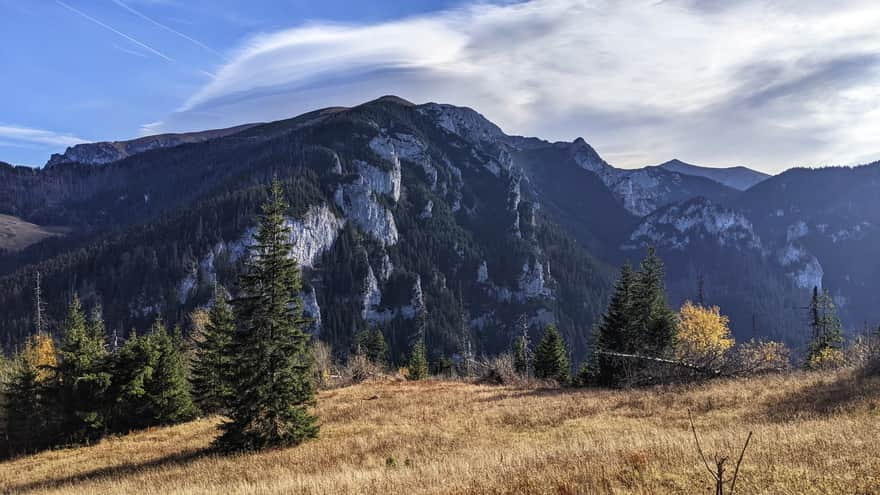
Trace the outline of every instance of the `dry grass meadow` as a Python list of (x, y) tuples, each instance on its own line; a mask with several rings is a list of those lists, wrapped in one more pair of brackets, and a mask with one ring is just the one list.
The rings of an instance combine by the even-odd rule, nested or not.
[(0, 214), (0, 249), (10, 251), (17, 251), (50, 237), (62, 235), (69, 231), (61, 227), (45, 227), (27, 222), (17, 217), (8, 215)]
[(0, 491), (7, 493), (123, 494), (140, 493), (185, 494), (345, 493), (408, 494), (446, 493), (459, 494), (544, 493), (562, 494), (655, 493), (695, 494), (715, 492), (695, 449), (687, 412), (692, 409), (707, 455), (719, 452), (735, 457), (749, 430), (755, 433), (743, 462), (737, 494), (880, 494), (880, 378), (863, 379), (851, 372), (832, 373), (783, 375), (633, 391), (539, 390), (444, 381), (408, 382), (396, 381), (372, 382), (320, 393), (319, 412), (323, 424), (320, 438), (296, 448), (230, 457), (217, 456), (206, 450), (215, 434), (216, 419), (205, 419), (174, 427), (154, 429), (107, 440), (90, 447), (53, 451), (0, 464)]

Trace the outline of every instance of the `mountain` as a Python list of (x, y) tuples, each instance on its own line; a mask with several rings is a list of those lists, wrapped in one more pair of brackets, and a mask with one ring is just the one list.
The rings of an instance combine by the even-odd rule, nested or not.
[(229, 128), (187, 133), (154, 135), (126, 141), (103, 142), (78, 144), (68, 148), (63, 154), (53, 154), (44, 166), (49, 167), (69, 163), (77, 163), (93, 165), (99, 165), (114, 162), (130, 156), (152, 150), (172, 147), (190, 143), (196, 143), (226, 136), (240, 132), (252, 127), (257, 124), (246, 124)]
[(685, 175), (707, 178), (731, 188), (741, 191), (746, 190), (767, 179), (770, 175), (741, 166), (724, 168), (704, 167), (694, 165), (683, 162), (677, 159), (674, 159), (657, 166), (658, 167), (668, 171), (675, 172)]
[(396, 98), (383, 98), (357, 107), (327, 109), (208, 140), (156, 149), (102, 165), (65, 163), (39, 170), (6, 169), (0, 197), (8, 198), (3, 209), (71, 228), (68, 237), (43, 242), (0, 258), (0, 299), (6, 308), (0, 331), (9, 347), (30, 331), (30, 290), (36, 270), (41, 273), (50, 318), (59, 320), (65, 303), (75, 291), (89, 304), (101, 303), (108, 326), (123, 335), (133, 328), (143, 328), (156, 317), (185, 324), (188, 312), (208, 302), (215, 281), (233, 290), (267, 185), (273, 176), (282, 180), (291, 205), (289, 217), (296, 258), (304, 269), (306, 311), (314, 320), (313, 330), (343, 355), (349, 352), (357, 332), (369, 327), (383, 328), (395, 359), (401, 359), (419, 332), (424, 334), (433, 359), (470, 352), (492, 354), (508, 349), (515, 330), (514, 321), (523, 314), (536, 332), (547, 323), (557, 321), (576, 356), (585, 356), (592, 325), (602, 311), (612, 272), (540, 207), (527, 179), (514, 166), (507, 145), (482, 135), (463, 109), (457, 116), (460, 125), (436, 119), (432, 106), (417, 106)]
[(600, 157), (582, 138), (578, 138), (570, 146), (572, 157), (579, 166), (596, 174), (630, 213), (639, 216), (645, 216), (659, 208), (677, 202), (701, 196), (720, 201), (728, 199), (735, 195), (735, 190), (713, 180), (656, 167), (648, 167), (640, 169), (621, 169), (613, 167)]
[(810, 288), (815, 285), (829, 289), (850, 328), (860, 328), (867, 324), (877, 328), (876, 296), (880, 277), (880, 260), (875, 253), (880, 242), (880, 162), (858, 167), (833, 167), (818, 169), (795, 168), (764, 181), (737, 198), (733, 204), (752, 218), (760, 235), (773, 243), (778, 261), (787, 267), (801, 287)]
[(592, 329), (601, 314), (617, 267), (626, 261), (639, 262), (647, 246), (656, 246), (666, 262), (670, 304), (696, 298), (701, 279), (707, 303), (722, 306), (738, 339), (766, 335), (800, 347), (806, 339), (803, 310), (814, 284), (831, 288), (849, 328), (879, 319), (870, 298), (879, 291), (880, 261), (872, 254), (878, 242), (880, 164), (854, 169), (793, 170), (765, 180), (744, 191), (707, 178), (661, 167), (627, 170), (611, 166), (584, 139), (554, 143), (533, 137), (511, 136), (473, 109), (433, 103), (417, 105), (395, 97), (384, 97), (358, 106), (326, 108), (277, 122), (251, 125), (165, 146), (130, 146), (120, 159), (103, 163), (86, 151), (42, 169), (0, 165), (0, 213), (36, 225), (54, 225), (64, 230), (17, 251), (0, 254), (0, 301), (5, 311), (0, 330), (3, 346), (12, 347), (32, 330), (30, 289), (39, 270), (51, 320), (60, 320), (65, 303), (75, 291), (89, 304), (101, 303), (109, 327), (123, 336), (133, 328), (145, 328), (157, 317), (186, 325), (189, 312), (207, 303), (216, 282), (233, 290), (271, 177), (280, 178), (291, 204), (288, 217), (296, 258), (304, 270), (304, 302), (315, 332), (340, 355), (348, 354), (358, 332), (368, 328), (382, 328), (394, 359), (402, 359), (415, 337), (425, 335), (431, 359), (507, 351), (523, 319), (537, 338), (545, 323), (558, 323), (578, 362), (588, 354)]

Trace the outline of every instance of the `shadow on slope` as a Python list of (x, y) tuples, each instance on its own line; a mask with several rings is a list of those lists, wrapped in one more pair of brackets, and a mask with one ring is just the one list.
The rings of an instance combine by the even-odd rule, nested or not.
[(9, 487), (11, 493), (35, 493), (55, 489), (104, 478), (109, 479), (115, 479), (152, 469), (172, 466), (178, 467), (192, 463), (202, 458), (213, 455), (220, 455), (212, 448), (203, 448), (180, 452), (147, 461), (137, 462), (125, 462), (113, 466), (103, 467), (80, 473), (58, 478), (51, 478)]
[(836, 415), (861, 410), (872, 411), (876, 413), (880, 410), (880, 376), (875, 372), (863, 370), (846, 370), (831, 376), (825, 375), (816, 378), (812, 384), (783, 394), (776, 400), (769, 400), (765, 408), (764, 416), (774, 422), (788, 422), (824, 416)]

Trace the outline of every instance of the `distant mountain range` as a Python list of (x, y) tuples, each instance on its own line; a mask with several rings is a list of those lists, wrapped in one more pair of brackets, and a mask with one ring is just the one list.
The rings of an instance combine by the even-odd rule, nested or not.
[(328, 108), (283, 121), (206, 132), (142, 138), (127, 142), (82, 144), (54, 156), (43, 170), (0, 165), (0, 213), (34, 225), (56, 225), (68, 230), (64, 237), (33, 238), (33, 245), (0, 256), (0, 303), (5, 309), (0, 336), (9, 348), (31, 331), (29, 295), (35, 272), (40, 271), (52, 318), (60, 319), (64, 302), (76, 291), (89, 303), (101, 303), (110, 328), (122, 333), (148, 325), (156, 316), (183, 323), (191, 310), (207, 303), (216, 281), (234, 290), (267, 181), (274, 176), (282, 179), (291, 202), (289, 221), (297, 259), (304, 269), (304, 300), (315, 331), (341, 355), (349, 351), (357, 331), (380, 327), (398, 359), (418, 333), (424, 333), (432, 357), (459, 357), (465, 352), (492, 354), (508, 349), (516, 333), (516, 321), (524, 317), (535, 332), (549, 321), (559, 324), (578, 361), (587, 354), (593, 327), (603, 310), (618, 266), (628, 260), (638, 263), (648, 245), (656, 246), (666, 261), (670, 303), (696, 298), (699, 279), (703, 281), (706, 300), (730, 315), (736, 338), (771, 337), (801, 348), (808, 334), (804, 309), (814, 285), (830, 288), (850, 330), (880, 321), (874, 295), (880, 291), (880, 262), (873, 253), (880, 240), (880, 166), (789, 171), (774, 177), (741, 167), (714, 169), (675, 161), (635, 170), (613, 168), (583, 139), (562, 143), (510, 135), (472, 109), (441, 104), (416, 105), (396, 97), (386, 97), (351, 108)]
[(186, 133), (153, 135), (125, 141), (86, 143), (78, 144), (68, 148), (63, 154), (53, 154), (45, 165), (46, 168), (67, 163), (77, 163), (93, 165), (100, 165), (115, 162), (133, 155), (156, 149), (167, 148), (189, 143), (196, 143), (237, 133), (245, 130), (258, 124), (247, 124), (229, 128)]
[(657, 166), (669, 171), (692, 176), (704, 177), (724, 185), (740, 191), (744, 191), (765, 180), (770, 177), (770, 175), (741, 166), (724, 168), (703, 167), (690, 164), (674, 159)]

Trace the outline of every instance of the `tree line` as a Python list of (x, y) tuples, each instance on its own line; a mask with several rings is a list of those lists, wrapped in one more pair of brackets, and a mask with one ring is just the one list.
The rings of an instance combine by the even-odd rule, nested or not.
[[(787, 370), (792, 366), (792, 353), (782, 342), (753, 339), (737, 345), (730, 331), (728, 317), (722, 314), (719, 307), (706, 304), (701, 281), (698, 281), (696, 302), (686, 301), (677, 313), (668, 305), (664, 282), (664, 264), (653, 248), (649, 249), (636, 271), (628, 263), (622, 266), (606, 309), (594, 330), (591, 355), (572, 377), (567, 344), (554, 326), (548, 326), (534, 352), (530, 349), (527, 330), (515, 339), (511, 353), (514, 372), (521, 377), (547, 378), (566, 385), (617, 387), (712, 377), (742, 375)], [(858, 355), (875, 353), (880, 339), (880, 328), (854, 340), (850, 357), (845, 354), (842, 326), (829, 290), (814, 289), (809, 308), (809, 345), (802, 362), (803, 369), (812, 370), (840, 367), (859, 359)]]

